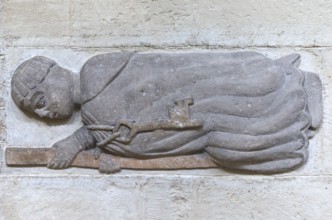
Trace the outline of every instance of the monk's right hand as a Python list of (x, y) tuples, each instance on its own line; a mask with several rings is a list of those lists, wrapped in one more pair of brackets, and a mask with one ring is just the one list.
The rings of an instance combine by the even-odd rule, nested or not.
[(55, 149), (55, 153), (54, 157), (50, 160), (47, 166), (48, 168), (55, 169), (63, 169), (69, 167), (76, 156), (82, 149), (75, 135), (72, 135), (62, 140), (55, 143), (55, 144), (51, 147)]

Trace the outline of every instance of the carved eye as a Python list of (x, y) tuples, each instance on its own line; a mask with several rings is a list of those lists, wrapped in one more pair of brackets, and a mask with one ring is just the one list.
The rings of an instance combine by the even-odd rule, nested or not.
[(44, 94), (42, 92), (38, 92), (38, 94), (37, 92), (33, 98), (33, 102), (35, 110), (36, 109), (40, 109), (45, 107), (47, 103), (47, 101)]
[(36, 100), (38, 100), (36, 104), (36, 108), (38, 109), (43, 108), (46, 106), (46, 99), (44, 95), (41, 96), (36, 98), (39, 98)]

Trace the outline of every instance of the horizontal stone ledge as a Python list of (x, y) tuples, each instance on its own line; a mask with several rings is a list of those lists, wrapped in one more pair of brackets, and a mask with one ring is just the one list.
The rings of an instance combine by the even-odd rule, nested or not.
[[(217, 167), (206, 154), (200, 154), (185, 156), (168, 157), (151, 159), (139, 159), (119, 157), (101, 153), (100, 158), (96, 159), (91, 151), (83, 151), (76, 157), (72, 163), (71, 167), (78, 167), (98, 169), (101, 158), (104, 160), (111, 161), (116, 164), (121, 168), (125, 169), (158, 170), (188, 169), (205, 168), (215, 168)], [(5, 151), (6, 164), (9, 166), (46, 166), (50, 160), (54, 157), (55, 149), (51, 148), (7, 148)]]
[(75, 178), (71, 179), (67, 177), (57, 178), (4, 178), (0, 177), (0, 198), (2, 202), (0, 209), (0, 218), (7, 219), (24, 219), (27, 215), (27, 210), (42, 219), (47, 219), (51, 216), (55, 216), (59, 219), (65, 219), (69, 216), (74, 216), (74, 219), (86, 219), (89, 215), (94, 219), (103, 219), (107, 216), (113, 219), (156, 219), (162, 215), (162, 219), (215, 219), (219, 217), (223, 219), (280, 219), (332, 219), (330, 198), (332, 194), (332, 175), (327, 178), (313, 177), (296, 178), (292, 177), (284, 177), (276, 178), (256, 176), (240, 177), (192, 177), (174, 176), (170, 177), (150, 176), (146, 177), (140, 176), (104, 176), (100, 178)]
[(286, 181), (302, 180), (309, 179), (313, 181), (323, 182), (328, 181), (329, 183), (332, 182), (332, 174), (312, 175), (292, 175), (291, 173), (285, 174), (268, 175), (264, 175), (238, 174), (231, 173), (215, 175), (213, 174), (205, 175), (198, 171), (197, 174), (189, 173), (188, 170), (181, 170), (178, 172), (174, 173), (174, 171), (147, 171), (134, 173), (132, 172), (122, 172), (114, 174), (102, 174), (98, 173), (94, 174), (88, 174), (58, 173), (54, 174), (50, 173), (34, 173), (14, 174), (0, 173), (0, 181), (11, 181), (11, 179), (65, 179), (69, 181), (75, 179), (86, 179), (105, 180), (111, 178), (122, 178), (126, 179), (130, 178), (137, 179), (149, 179), (154, 178), (167, 180), (178, 179), (189, 179), (193, 178), (197, 179), (204, 178), (223, 180), (227, 181), (231, 180), (242, 181)]
[(282, 41), (278, 42), (269, 42), (265, 41), (257, 43), (247, 42), (229, 43), (228, 41), (224, 42), (216, 43), (191, 43), (183, 42), (179, 43), (157, 42), (156, 43), (150, 42), (134, 42), (116, 43), (109, 42), (106, 44), (100, 44), (98, 40), (94, 41), (90, 41), (85, 43), (83, 39), (76, 39), (74, 40), (80, 43), (64, 42), (57, 39), (49, 39), (27, 38), (23, 38), (25, 39), (11, 40), (10, 42), (6, 41), (3, 45), (4, 48), (39, 48), (43, 49), (48, 48), (64, 48), (79, 49), (79, 50), (92, 48), (93, 49), (113, 49), (117, 50), (121, 49), (134, 50), (141, 50), (145, 48), (150, 50), (153, 49), (161, 50), (178, 49), (182, 49), (186, 50), (191, 49), (231, 49), (266, 48), (309, 48), (307, 49), (316, 48), (328, 48), (332, 47), (332, 42), (321, 42), (317, 41), (313, 42), (292, 42), (291, 44)]

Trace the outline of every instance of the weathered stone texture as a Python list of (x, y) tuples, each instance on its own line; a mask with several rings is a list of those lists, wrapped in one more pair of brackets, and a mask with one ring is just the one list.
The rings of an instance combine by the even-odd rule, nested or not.
[(0, 75), (0, 143), (4, 141), (5, 141), (6, 133), (6, 118), (5, 111), (6, 93), (6, 82), (4, 77), (6, 69), (5, 66), (5, 56), (2, 54), (0, 54), (0, 73), (3, 73), (1, 74)]
[[(186, 219), (195, 219), (190, 210), (195, 210), (195, 214), (199, 220), (205, 215), (218, 220), (218, 216), (233, 217), (236, 212), (235, 207), (239, 205), (243, 208), (240, 219), (269, 218), (275, 217), (276, 212), (272, 211), (269, 201), (273, 204), (278, 213), (283, 209), (282, 216), (288, 216), (287, 212), (294, 213), (294, 219), (301, 219), (300, 214), (307, 218), (315, 215), (298, 204), (304, 200), (300, 190), (305, 189), (311, 201), (304, 204), (321, 207), (319, 197), (326, 196), (324, 190), (317, 192), (316, 188), (305, 184), (307, 176), (317, 176), (314, 181), (322, 187), (328, 187), (328, 182), (323, 174), (330, 172), (332, 165), (329, 158), (329, 145), (324, 145), (329, 138), (328, 134), (323, 135), (330, 126), (328, 115), (324, 115), (323, 124), (309, 146), (309, 160), (304, 166), (293, 172), (283, 175), (290, 177), (281, 179), (272, 177), (269, 182), (265, 182), (263, 176), (255, 176), (255, 181), (251, 183), (249, 175), (232, 174), (225, 171), (213, 169), (209, 170), (173, 171), (169, 172), (161, 171), (131, 171), (125, 170), (121, 173), (127, 177), (121, 181), (121, 185), (127, 185), (127, 190), (123, 191), (111, 184), (108, 185), (107, 179), (119, 178), (117, 176), (103, 177), (97, 175), (98, 171), (92, 170), (73, 169), (54, 171), (43, 168), (15, 168), (3, 167), (1, 176), (19, 175), (13, 182), (6, 178), (1, 180), (8, 185), (18, 181), (24, 183), (30, 182), (26, 175), (48, 175), (43, 184), (39, 181), (33, 181), (28, 184), (32, 187), (23, 193), (23, 197), (18, 199), (18, 206), (30, 203), (26, 201), (30, 194), (40, 194), (36, 198), (45, 197), (46, 201), (40, 203), (34, 202), (35, 206), (41, 208), (52, 200), (56, 201), (57, 207), (49, 207), (40, 212), (36, 212), (37, 219), (48, 214), (62, 216), (84, 213), (89, 220), (92, 205), (102, 220), (112, 213), (119, 218), (132, 218), (145, 207), (142, 219), (157, 219), (157, 212), (164, 216), (159, 219), (174, 219), (173, 211), (165, 214), (162, 210), (176, 210), (173, 205), (177, 204), (179, 215)], [(78, 114), (72, 118), (68, 126), (63, 125), (51, 126), (34, 118), (29, 118), (16, 107), (11, 99), (7, 95), (6, 100), (6, 108), (8, 133), (6, 142), (8, 146), (27, 147), (48, 147), (57, 140), (63, 138), (77, 129), (80, 125)], [(96, 51), (88, 49), (77, 51), (69, 49), (60, 49), (8, 48), (6, 52), (7, 60), (6, 66), (8, 70), (5, 78), (9, 80), (11, 75), (18, 64), (24, 60), (37, 54), (52, 57), (60, 64), (78, 72), (81, 65), (90, 57), (99, 53), (105, 52), (105, 49)], [(326, 99), (330, 90), (328, 77), (330, 72), (323, 67), (329, 65), (329, 49), (287, 49), (255, 48), (255, 50), (274, 59), (295, 51), (302, 55), (302, 63), (300, 68), (304, 70), (318, 73), (324, 82), (324, 113), (328, 111)], [(168, 192), (170, 185), (175, 184), (170, 180), (177, 177), (177, 181), (190, 181), (198, 178), (202, 176), (212, 179), (202, 185), (209, 193), (205, 192), (201, 193), (207, 200), (195, 197), (182, 199), (181, 195), (194, 192), (193, 186), (184, 184), (188, 188), (181, 187), (175, 191), (175, 196), (180, 198), (174, 202), (167, 196), (157, 194), (161, 192)], [(129, 204), (127, 194), (141, 196), (140, 192), (135, 194), (134, 182), (140, 185), (139, 181), (146, 181), (152, 176), (157, 175), (159, 180), (150, 186), (151, 190), (141, 193), (149, 197), (144, 204)], [(70, 192), (73, 185), (80, 185), (81, 178), (91, 179), (98, 187), (91, 189), (91, 193), (85, 194), (81, 188)], [(88, 197), (107, 201), (122, 204), (118, 211), (98, 208), (102, 202), (79, 202), (88, 200)], [(232, 186), (234, 182), (227, 182), (227, 178), (238, 178), (244, 180), (238, 183), (237, 189), (231, 188), (225, 194), (221, 193), (223, 187), (216, 188), (216, 184), (223, 184)], [(75, 208), (60, 212), (59, 210), (66, 206), (59, 203), (63, 196), (53, 197), (61, 190), (65, 191), (66, 199)], [(280, 185), (285, 188), (278, 188), (278, 192), (283, 193), (283, 197), (272, 198), (278, 194), (271, 190), (271, 197), (263, 196), (264, 189)], [(262, 197), (261, 199), (255, 198), (256, 193), (238, 193), (241, 187), (254, 188)], [(1, 196), (11, 201), (11, 205), (18, 195), (11, 190)], [(53, 186), (52, 180), (61, 185), (62, 189), (44, 187), (48, 182)], [(34, 208), (28, 207), (25, 212), (17, 215), (23, 215), (27, 212), (35, 213)], [(58, 179), (60, 175), (68, 175), (66, 174), (78, 176), (72, 178), (68, 176)], [(106, 191), (116, 192), (116, 197), (112, 194), (102, 194)], [(103, 185), (105, 191), (100, 192), (99, 185)], [(234, 200), (226, 196), (231, 194), (235, 195)], [(7, 206), (3, 208), (3, 213), (8, 212)], [(320, 208), (315, 208), (315, 212), (321, 212)], [(133, 214), (128, 216), (124, 209)], [(289, 193), (294, 197), (285, 197)], [(206, 209), (211, 210), (207, 215)], [(326, 216), (331, 212), (325, 211)], [(80, 175), (88, 175), (85, 177), (80, 177)], [(221, 50), (227, 52), (231, 50)], [(248, 185), (244, 184), (248, 180)], [(130, 182), (129, 186), (126, 181)]]
[(218, 47), (222, 46), (235, 47), (261, 46), (332, 46), (332, 25), (330, 21), (332, 17), (332, 2), (327, 0), (307, 1), (298, 1), (294, 0), (280, 1), (275, 0), (267, 1), (250, 0), (246, 1), (220, 1), (184, 0), (158, 1), (150, 0), (138, 1), (132, 0), (124, 2), (120, 0), (106, 1), (94, 1), (84, 0), (60, 1), (30, 0), (26, 1), (16, 0), (4, 1), (4, 36), (8, 46), (49, 46), (106, 47), (155, 46), (153, 47), (178, 46), (182, 47), (193, 46)]
[[(5, 111), (6, 95), (6, 81), (4, 76), (6, 71), (5, 64), (5, 58), (4, 54), (1, 54), (1, 37), (0, 39), (0, 158), (3, 158), (3, 155), (6, 138), (7, 134), (6, 127), (6, 115)], [(0, 159), (0, 174), (3, 164), (3, 159)], [(1, 3), (0, 5), (0, 13), (1, 11)], [(1, 29), (0, 31), (0, 37), (1, 35)], [(0, 23), (1, 25), (1, 20)]]
[(245, 219), (314, 219), (327, 220), (332, 218), (330, 199), (332, 195), (331, 177), (273, 177), (241, 176), (234, 177), (172, 176), (158, 175), (154, 176), (148, 175), (141, 176), (135, 175), (98, 176), (67, 176), (57, 177), (45, 176), (25, 177), (23, 182), (23, 177), (1, 177), (0, 196), (2, 203), (0, 207), (0, 218), (5, 219), (55, 219), (112, 219), (228, 219), (240, 220)]
[(57, 140), (66, 137), (80, 127), (80, 119), (78, 114), (68, 121), (70, 125), (49, 125), (29, 117), (20, 112), (8, 95), (10, 90), (9, 83), (14, 70), (20, 62), (37, 55), (51, 57), (63, 66), (77, 72), (87, 59), (97, 54), (122, 50), (154, 51), (159, 50), (200, 50), (216, 48), (223, 52), (246, 50), (257, 51), (273, 59), (295, 52), (300, 53), (302, 60), (301, 69), (319, 74), (323, 83), (324, 116), (322, 125), (309, 146), (309, 160), (303, 167), (291, 173), (268, 177), (259, 175), (253, 176), (230, 173), (216, 169), (207, 170), (171, 171), (137, 171), (125, 170), (120, 174), (108, 176), (99, 175), (96, 170), (71, 169), (56, 171), (43, 168), (10, 168), (2, 165), (0, 179), (0, 219), (80, 219), (319, 219), (332, 219), (331, 199), (332, 147), (331, 133), (332, 129), (332, 55), (331, 51), (332, 41), (332, 2), (327, 0), (298, 1), (294, 0), (280, 1), (273, 0), (225, 1), (182, 1), (178, 0), (162, 1), (145, 0), (139, 1), (102, 0), (98, 1), (26, 0), (0, 1), (0, 76), (5, 82), (5, 88), (1, 83), (0, 96), (5, 102), (5, 112), (1, 110), (3, 104), (0, 104), (0, 121), (6, 125), (6, 133), (0, 133), (1, 138), (1, 164), (3, 160), (2, 151), (5, 146), (28, 147), (48, 147)]

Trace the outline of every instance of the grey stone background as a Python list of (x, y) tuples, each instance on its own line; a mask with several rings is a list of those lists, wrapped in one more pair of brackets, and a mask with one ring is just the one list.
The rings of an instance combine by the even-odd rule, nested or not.
[[(0, 219), (332, 219), (332, 213), (332, 99), (331, 95), (332, 85), (332, 0), (288, 0), (284, 1), (236, 0), (129, 0), (125, 1), (117, 0), (0, 0), (0, 164), (1, 168), (0, 181)], [(35, 55), (44, 55), (56, 60), (59, 64), (72, 70), (78, 72), (84, 62), (93, 55), (121, 50), (154, 51), (235, 51), (250, 50), (260, 52), (271, 58), (276, 58), (296, 51), (302, 55), (301, 69), (319, 74), (323, 82), (324, 115), (323, 124), (309, 146), (310, 156), (306, 165), (293, 172), (273, 176), (233, 174), (218, 169), (177, 171), (140, 171), (126, 170), (114, 175), (100, 175), (97, 170), (69, 169), (60, 171), (43, 168), (10, 168), (5, 166), (3, 152), (6, 147), (49, 147), (56, 141), (70, 134), (80, 126), (79, 113), (73, 116), (68, 125), (49, 125), (28, 117), (19, 111), (9, 96), (11, 75), (19, 63)]]

